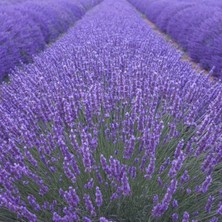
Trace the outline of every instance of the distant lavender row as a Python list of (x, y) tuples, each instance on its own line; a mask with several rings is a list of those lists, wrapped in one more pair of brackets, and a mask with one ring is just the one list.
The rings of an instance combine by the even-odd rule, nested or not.
[(28, 0), (1, 0), (0, 2), (0, 6), (2, 5), (6, 6), (5, 5), (15, 4), (19, 4), (19, 3), (27, 1)]
[(113, 5), (113, 0), (106, 0), (91, 11), (61, 39), (36, 57), (34, 63), (21, 67), (11, 77), (11, 84), (2, 83), (1, 88), (0, 117), (0, 220), (10, 222), (15, 220), (32, 222), (41, 221), (68, 222), (109, 222), (136, 221), (167, 222), (171, 221), (194, 222), (219, 222), (222, 218), (221, 188), (222, 138), (221, 122), (222, 114), (222, 85), (217, 82), (213, 83), (208, 76), (196, 73), (188, 63), (180, 61), (181, 55), (154, 32), (127, 1), (120, 0)]
[(210, 1), (190, 0), (186, 1), (174, 0), (169, 1), (165, 0), (154, 1), (152, 0), (128, 0), (134, 5), (162, 30), (164, 32), (168, 34), (182, 46), (193, 60), (198, 63), (204, 68), (208, 70), (215, 67), (214, 73), (216, 77), (222, 78), (222, 29), (222, 14), (221, 10), (222, 4), (220, 1)]
[(88, 9), (102, 1), (100, 0), (56, 0), (58, 1), (50, 0), (35, 0), (33, 1), (27, 0), (18, 4), (4, 4), (0, 5), (0, 78), (0, 82), (10, 69), (15, 67), (20, 62), (27, 63), (32, 61), (32, 56), (44, 49), (47, 44), (56, 40), (59, 35), (65, 31), (85, 14)]

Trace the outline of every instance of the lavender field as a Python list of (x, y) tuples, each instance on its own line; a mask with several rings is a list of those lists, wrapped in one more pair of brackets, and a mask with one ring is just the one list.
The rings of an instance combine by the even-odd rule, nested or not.
[[(222, 222), (222, 89), (220, 63), (222, 58), (219, 32), (220, 24), (212, 21), (220, 21), (220, 9), (222, 4), (215, 0), (210, 1), (204, 0), (205, 4), (201, 5), (199, 0), (170, 0), (171, 4), (166, 5), (166, 1), (134, 0), (21, 0), (1, 0), (0, 5), (0, 207), (0, 222)], [(202, 11), (208, 13), (205, 8), (209, 5), (211, 16), (201, 22)], [(205, 37), (215, 44), (205, 49)], [(159, 32), (151, 26), (152, 21), (163, 33)], [(165, 32), (171, 37), (174, 44), (167, 40)], [(183, 60), (184, 54), (190, 56), (190, 60)], [(171, 20), (171, 32), (166, 32)], [(202, 68), (194, 69), (194, 62)], [(211, 22), (215, 24), (205, 28)], [(173, 21), (181, 22), (173, 25)]]
[(151, 0), (128, 0), (149, 19), (156, 24), (159, 29), (172, 37), (189, 55), (193, 60), (201, 65), (204, 69), (209, 70), (214, 69), (214, 76), (222, 78), (222, 9), (222, 1), (216, 0), (157, 0), (159, 1)]

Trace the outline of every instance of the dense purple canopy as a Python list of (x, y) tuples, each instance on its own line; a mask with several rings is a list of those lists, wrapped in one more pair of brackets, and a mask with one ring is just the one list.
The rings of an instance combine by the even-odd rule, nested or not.
[(222, 84), (194, 71), (189, 63), (180, 60), (182, 55), (157, 33), (153, 31), (136, 10), (125, 0), (105, 0), (95, 7), (61, 38), (34, 58), (34, 62), (16, 69), (11, 75), (11, 84), (4, 83), (1, 85), (0, 118), (0, 220), (5, 221), (15, 220), (69, 222), (154, 221), (202, 221), (206, 219), (211, 222), (221, 221), (222, 217), (221, 189), (222, 139), (221, 121), (222, 117)]
[(11, 68), (13, 68), (21, 62), (26, 63), (30, 62), (35, 54), (43, 50), (48, 43), (55, 41), (58, 36), (63, 33), (72, 25), (84, 15), (88, 9), (99, 3), (102, 0), (56, 0), (58, 1), (50, 0), (33, 0), (35, 1), (26, 0), (13, 5), (13, 2), (8, 2), (8, 4), (0, 4), (0, 82), (6, 74), (7, 75)]
[(209, 70), (215, 67), (214, 71), (214, 75), (222, 79), (222, 46), (221, 29), (222, 11), (221, 13), (222, 2), (215, 0), (211, 1), (193, 0), (173, 0), (169, 1), (165, 0), (160, 0), (156, 1), (150, 0), (128, 0), (134, 5), (162, 30), (168, 34), (181, 45), (194, 61), (200, 63), (203, 68)]

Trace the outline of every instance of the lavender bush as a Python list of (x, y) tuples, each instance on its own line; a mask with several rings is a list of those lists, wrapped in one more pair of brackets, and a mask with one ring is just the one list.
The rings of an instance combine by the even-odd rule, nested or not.
[(196, 73), (187, 62), (181, 62), (181, 55), (152, 30), (131, 5), (124, 0), (118, 1), (114, 5), (112, 0), (104, 0), (104, 2), (94, 8), (73, 28), (62, 38), (34, 59), (34, 63), (16, 70), (11, 77), (11, 84), (1, 84), (0, 124), (0, 221), (48, 221), (63, 222), (82, 221), (87, 222), (134, 221), (184, 221), (207, 221), (216, 222), (222, 219), (221, 165), (222, 157), (221, 151), (222, 139), (221, 121), (222, 116), (221, 83), (209, 81), (211, 77)]
[(222, 65), (222, 48), (217, 46), (222, 45), (222, 38), (217, 36), (221, 34), (221, 21), (222, 17), (221, 8), (222, 4), (218, 1), (209, 1), (191, 0), (187, 1), (175, 0), (170, 1), (162, 0), (158, 1), (146, 0), (142, 0), (138, 1), (134, 0), (128, 0), (134, 5), (163, 31), (169, 35), (181, 45), (185, 51), (187, 51), (191, 58), (196, 62), (200, 63), (201, 66), (207, 70), (214, 68), (214, 75), (221, 78), (222, 72), (221, 63)]
[(0, 58), (1, 62), (0, 71), (0, 81), (7, 75), (9, 71), (21, 62), (26, 63), (31, 62), (33, 56), (45, 48), (46, 45), (56, 40), (60, 34), (65, 32), (72, 24), (78, 20), (92, 7), (102, 1), (100, 0), (86, 0), (88, 1), (78, 0), (74, 1), (68, 0), (60, 0), (55, 1), (49, 0), (45, 1), (41, 0), (35, 1), (29, 1), (28, 0), (16, 4), (0, 5)]

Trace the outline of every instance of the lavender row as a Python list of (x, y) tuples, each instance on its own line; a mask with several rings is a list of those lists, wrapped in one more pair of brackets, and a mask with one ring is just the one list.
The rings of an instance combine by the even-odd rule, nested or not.
[(222, 4), (218, 1), (204, 1), (194, 0), (184, 1), (174, 0), (170, 2), (165, 0), (156, 1), (148, 0), (142, 0), (138, 1), (132, 0), (128, 0), (142, 12), (164, 32), (168, 34), (182, 46), (193, 60), (201, 65), (205, 70), (211, 70), (214, 66), (214, 75), (222, 79), (222, 46), (221, 48), (222, 42), (221, 30), (222, 14), (221, 10)]
[(222, 144), (221, 120), (222, 116), (222, 84), (210, 81), (210, 77), (195, 72), (188, 63), (181, 61), (181, 55), (152, 30), (131, 5), (125, 0), (121, 0), (113, 4), (113, 0), (106, 0), (86, 14), (83, 19), (62, 38), (35, 58), (35, 62), (16, 70), (11, 77), (11, 84), (2, 83), (1, 88), (0, 117), (0, 221), (28, 221), (83, 222), (156, 221), (166, 222), (173, 221), (193, 222), (202, 221), (219, 222), (222, 218), (221, 166), (222, 158), (221, 148)]
[(19, 3), (27, 1), (28, 0), (1, 0), (0, 2), (0, 6), (2, 5), (6, 6), (5, 5), (15, 4), (19, 4)]
[(81, 0), (77, 0), (73, 1), (69, 0), (61, 0), (57, 1), (49, 0), (45, 1), (41, 0), (32, 1), (28, 0), (17, 4), (16, 4), (0, 5), (0, 63), (1, 61), (0, 70), (0, 81), (7, 75), (9, 71), (21, 62), (26, 63), (31, 62), (34, 55), (43, 50), (46, 46), (48, 44), (56, 40), (60, 34), (64, 33), (72, 25), (84, 15), (88, 9), (102, 1), (100, 0), (89, 0), (85, 1)]

